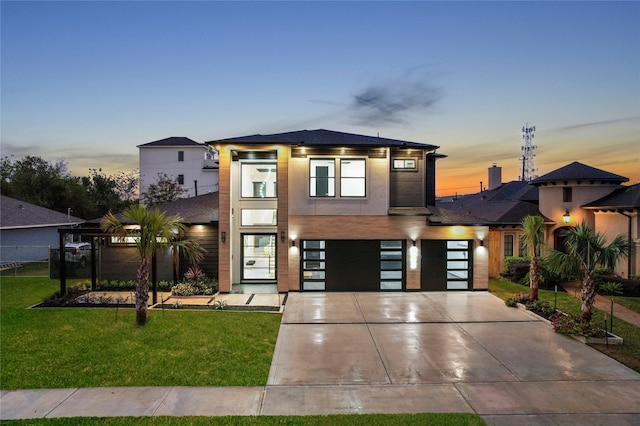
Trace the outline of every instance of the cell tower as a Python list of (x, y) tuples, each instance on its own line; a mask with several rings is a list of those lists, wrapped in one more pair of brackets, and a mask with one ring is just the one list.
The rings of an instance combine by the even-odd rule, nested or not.
[(536, 172), (537, 170), (534, 165), (535, 150), (537, 149), (537, 146), (533, 144), (534, 134), (536, 128), (528, 123), (526, 123), (522, 130), (522, 137), (524, 141), (524, 145), (521, 147), (522, 153), (521, 161), (522, 163), (522, 174), (520, 177), (520, 181), (531, 181), (537, 177)]

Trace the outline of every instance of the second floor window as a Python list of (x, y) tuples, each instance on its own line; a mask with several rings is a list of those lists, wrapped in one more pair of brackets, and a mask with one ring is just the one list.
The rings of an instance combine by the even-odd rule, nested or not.
[(180, 162), (184, 161), (184, 151), (178, 151), (178, 161)]
[(277, 166), (275, 162), (263, 163), (241, 163), (241, 198), (277, 198)]
[(340, 193), (341, 197), (362, 197), (366, 196), (366, 163), (365, 159), (342, 159), (340, 163)]
[(335, 196), (335, 159), (310, 159), (310, 197), (331, 197)]

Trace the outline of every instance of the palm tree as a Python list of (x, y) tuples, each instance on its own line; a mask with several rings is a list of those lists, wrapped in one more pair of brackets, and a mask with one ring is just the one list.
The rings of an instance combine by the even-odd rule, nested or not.
[(523, 227), (522, 242), (526, 247), (530, 257), (530, 267), (529, 271), (530, 285), (530, 300), (533, 302), (538, 300), (539, 277), (538, 254), (544, 242), (544, 229), (545, 231), (544, 219), (540, 216), (534, 216), (530, 215), (523, 218), (520, 225)]
[(147, 318), (147, 306), (149, 286), (149, 264), (158, 249), (165, 249), (172, 246), (181, 249), (191, 261), (196, 262), (201, 261), (204, 250), (197, 241), (179, 239), (184, 235), (185, 225), (179, 216), (166, 216), (156, 208), (149, 210), (143, 205), (133, 205), (124, 210), (123, 217), (127, 223), (136, 224), (133, 229), (124, 225), (110, 212), (101, 219), (101, 227), (104, 231), (118, 237), (133, 236), (140, 258), (136, 279), (135, 303), (136, 311), (136, 321), (138, 325), (145, 325)]
[(627, 257), (629, 253), (628, 243), (623, 235), (616, 236), (611, 243), (607, 244), (606, 238), (600, 233), (595, 231), (583, 220), (581, 224), (567, 229), (563, 232), (565, 252), (554, 250), (547, 257), (549, 270), (568, 277), (581, 277), (582, 281), (581, 296), (581, 322), (587, 322), (591, 320), (592, 309), (595, 299), (595, 287), (594, 276), (596, 267), (614, 268), (617, 262)]

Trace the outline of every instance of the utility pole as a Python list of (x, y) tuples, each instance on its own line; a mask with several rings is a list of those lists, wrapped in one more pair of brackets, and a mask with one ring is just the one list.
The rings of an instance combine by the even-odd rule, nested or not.
[(530, 181), (536, 178), (535, 172), (537, 171), (534, 165), (535, 150), (537, 149), (537, 146), (533, 144), (534, 134), (536, 128), (528, 123), (526, 123), (522, 130), (522, 136), (524, 143), (521, 147), (522, 153), (522, 173), (520, 177), (520, 181)]

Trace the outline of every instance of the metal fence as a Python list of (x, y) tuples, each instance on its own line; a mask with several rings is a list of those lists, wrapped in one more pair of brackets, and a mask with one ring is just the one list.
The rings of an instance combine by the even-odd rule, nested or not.
[(0, 276), (48, 277), (50, 274), (51, 265), (50, 262), (50, 246), (0, 246)]

